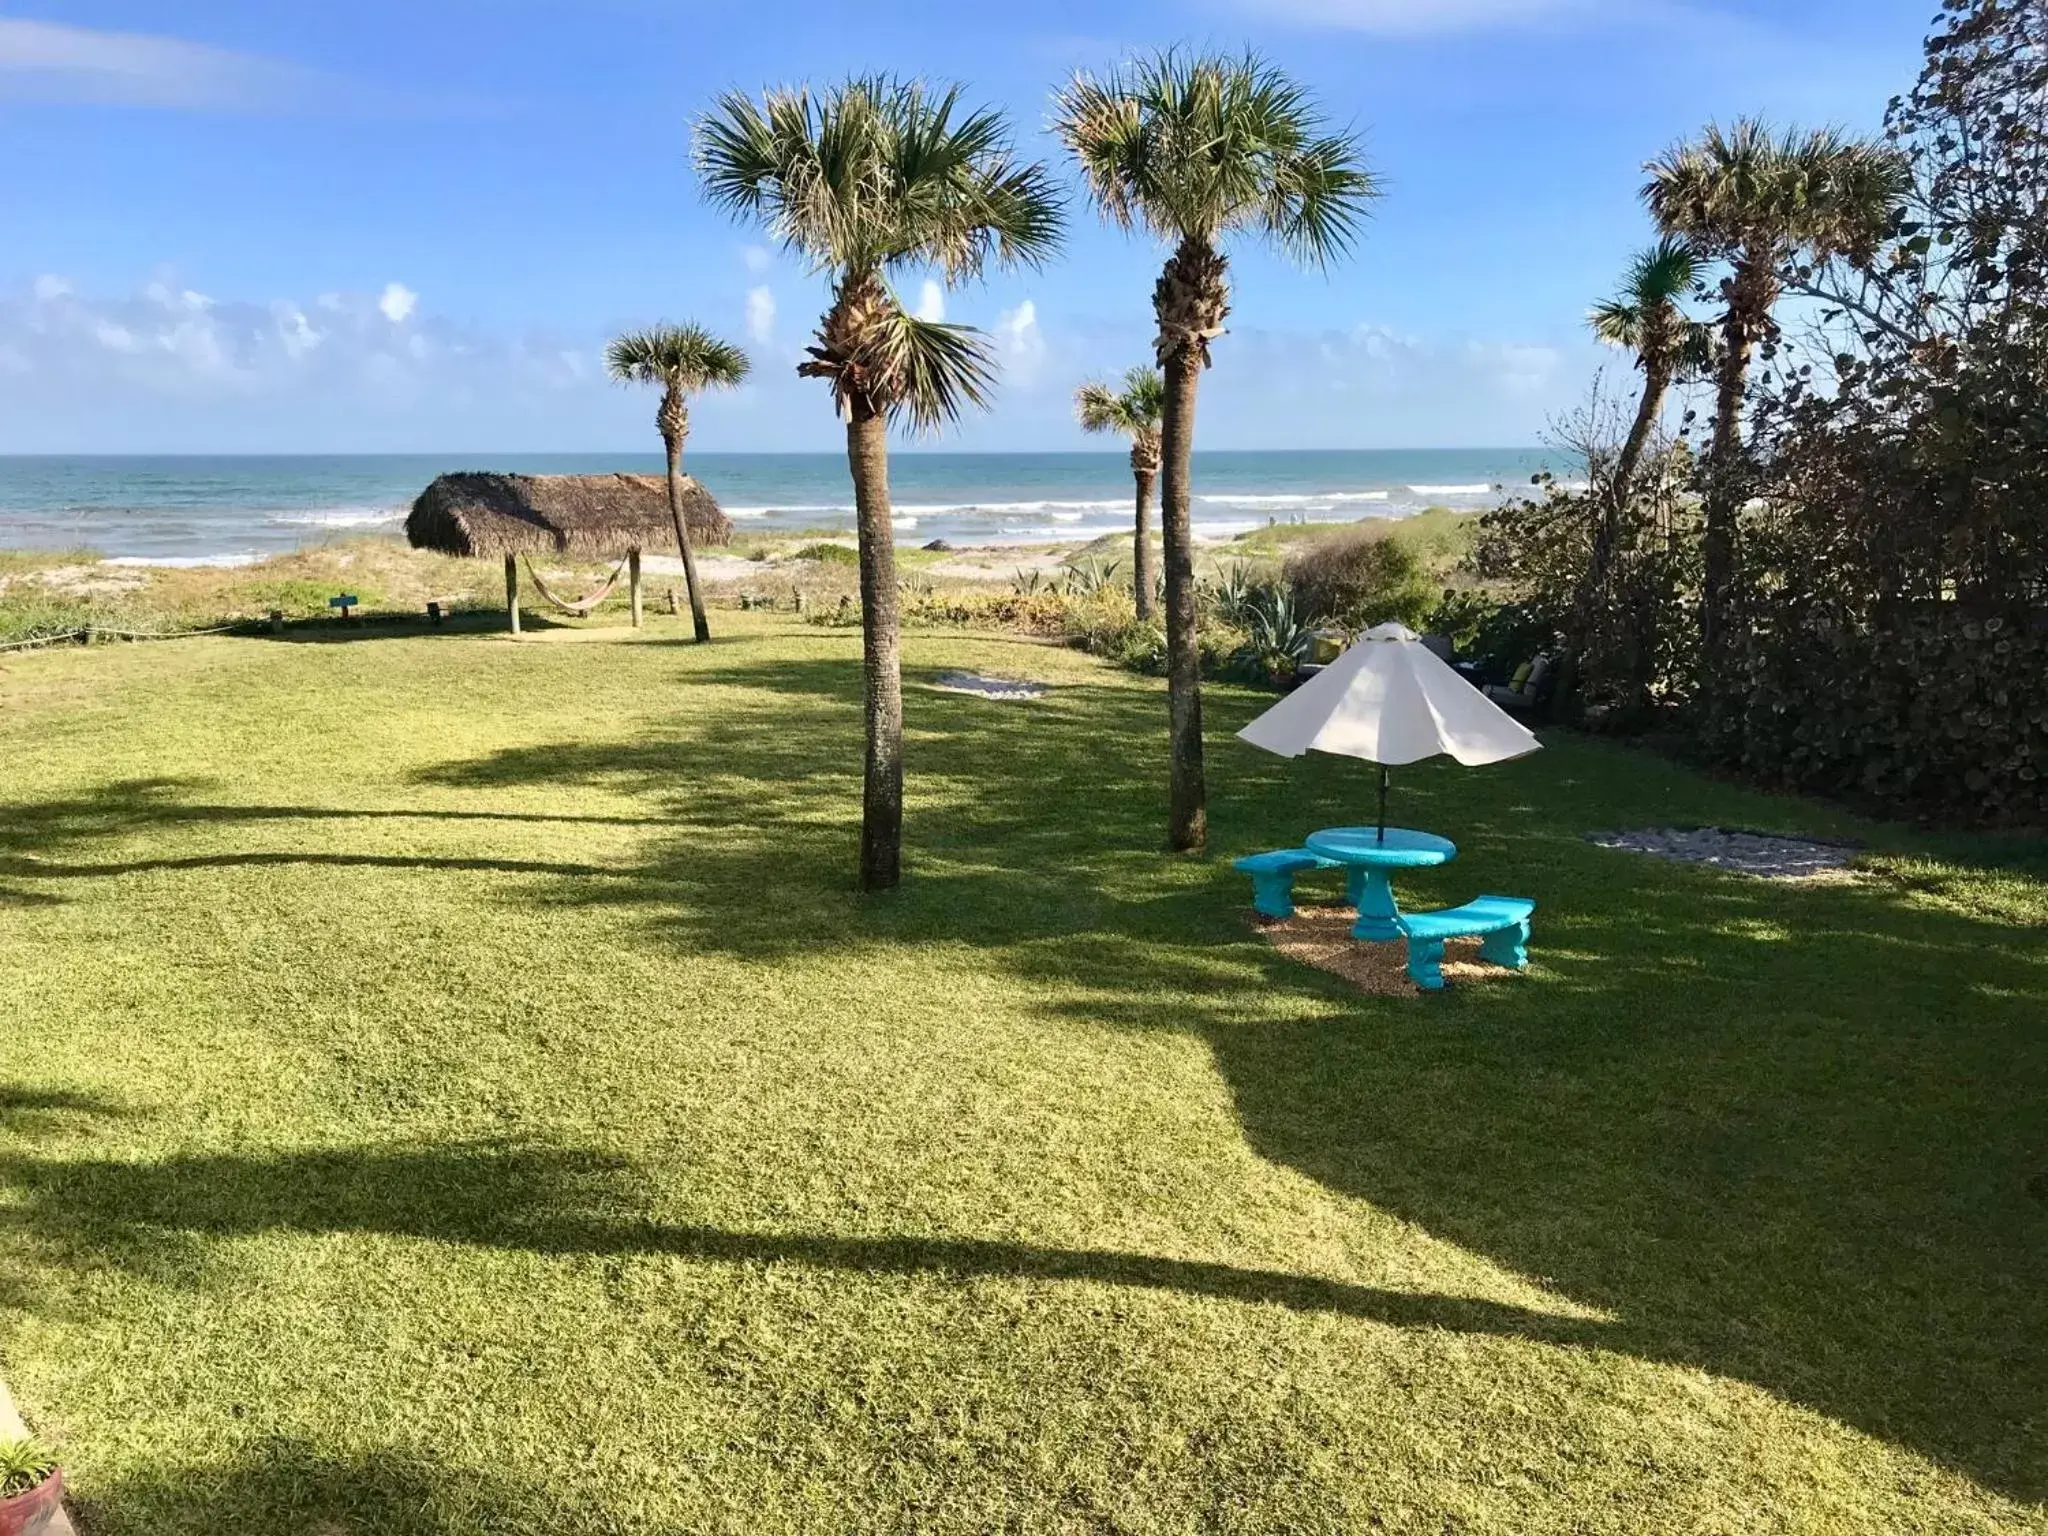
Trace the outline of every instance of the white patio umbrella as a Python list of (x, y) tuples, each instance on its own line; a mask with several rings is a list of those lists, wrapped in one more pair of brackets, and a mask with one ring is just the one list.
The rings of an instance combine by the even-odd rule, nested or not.
[(1366, 633), (1337, 660), (1244, 728), (1239, 737), (1265, 750), (1290, 758), (1312, 751), (1361, 759), (1381, 766), (1378, 828), (1384, 837), (1389, 769), (1446, 754), (1465, 766), (1480, 766), (1523, 756), (1541, 748), (1535, 735), (1497, 706), (1400, 624), (1385, 624)]

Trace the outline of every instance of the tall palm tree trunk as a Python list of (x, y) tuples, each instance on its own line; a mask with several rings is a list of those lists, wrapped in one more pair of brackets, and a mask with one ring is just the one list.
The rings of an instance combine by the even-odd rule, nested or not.
[(665, 446), (667, 499), (684, 573), (697, 643), (707, 643), (711, 638), (707, 615), (700, 588), (681, 498), (681, 469), (684, 438), (687, 434), (687, 409), (678, 389), (667, 389), (658, 411), (658, 426)]
[(1165, 359), (1166, 395), (1162, 426), (1162, 481), (1161, 518), (1164, 561), (1170, 745), (1169, 808), (1169, 844), (1174, 851), (1199, 852), (1206, 846), (1206, 791), (1202, 731), (1198, 625), (1191, 528), (1191, 460), (1202, 357), (1194, 347), (1182, 345)]
[(1671, 368), (1653, 360), (1646, 365), (1644, 390), (1634, 422), (1611, 472), (1610, 482), (1599, 499), (1588, 566), (1574, 593), (1568, 631), (1553, 707), (1566, 721), (1577, 718), (1586, 656), (1589, 651), (1599, 604), (1609, 598), (1608, 587), (1635, 478), (1671, 382)]
[(1703, 542), (1702, 651), (1710, 659), (1725, 639), (1736, 568), (1736, 529), (1742, 497), (1742, 478), (1738, 471), (1742, 452), (1741, 417), (1756, 328), (1752, 315), (1769, 313), (1769, 297), (1765, 293), (1762, 310), (1751, 309), (1758, 296), (1758, 278), (1747, 262), (1739, 265), (1730, 286), (1730, 307), (1723, 324), (1723, 348), (1718, 367), (1716, 421), (1710, 448)]
[[(1637, 414), (1615, 464), (1602, 526), (1607, 541), (1606, 554), (1610, 557), (1618, 538), (1621, 519), (1628, 505), (1644, 454), (1661, 415), (1672, 381), (1672, 369), (1666, 364), (1654, 360), (1646, 366), (1644, 389)], [(1596, 545), (1596, 560), (1601, 552)]]
[(1133, 578), (1137, 620), (1151, 623), (1156, 613), (1155, 595), (1157, 582), (1151, 546), (1151, 507), (1158, 470), (1150, 464), (1134, 464), (1135, 504)]
[(865, 891), (892, 889), (900, 883), (903, 776), (902, 745), (903, 716), (900, 669), (898, 596), (888, 475), (886, 418), (865, 402), (853, 402), (846, 429), (849, 464), (855, 490), (863, 625), (864, 697), (866, 740), (860, 882)]

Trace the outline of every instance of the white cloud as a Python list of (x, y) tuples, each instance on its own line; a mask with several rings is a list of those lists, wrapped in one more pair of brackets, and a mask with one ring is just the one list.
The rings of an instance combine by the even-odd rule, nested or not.
[(1035, 302), (1027, 298), (1014, 308), (1002, 312), (999, 317), (996, 330), (1005, 350), (1013, 355), (1043, 353), (1044, 340), (1038, 324)]
[(994, 330), (998, 346), (1005, 359), (1006, 376), (1022, 387), (1029, 388), (1036, 382), (1047, 355), (1046, 339), (1039, 325), (1035, 302), (1027, 297), (1014, 307), (1001, 312)]
[(314, 86), (324, 84), (324, 78), (298, 66), (170, 37), (95, 29), (39, 20), (0, 18), (0, 99), (218, 111), (286, 111), (305, 104)]
[(387, 320), (394, 325), (404, 324), (417, 310), (419, 295), (401, 283), (394, 281), (386, 284), (378, 301), (378, 307)]
[(395, 283), (376, 293), (326, 294), (310, 306), (286, 299), (262, 304), (216, 299), (160, 278), (127, 298), (104, 299), (77, 294), (68, 284), (35, 283), (11, 295), (0, 291), (0, 350), (8, 356), (0, 382), (33, 375), (33, 392), (0, 393), (0, 415), (19, 421), (27, 411), (58, 414), (98, 398), (138, 406), (142, 401), (221, 411), (224, 418), (289, 402), (336, 398), (382, 406), (464, 393), (503, 398), (525, 390), (554, 391), (583, 384), (595, 387), (582, 353), (559, 338), (514, 339), (472, 335), (419, 310), (417, 294)]
[(918, 319), (929, 321), (944, 321), (946, 313), (946, 298), (944, 289), (936, 280), (926, 279), (923, 283), (920, 298), (914, 313)]
[(281, 301), (271, 306), (271, 313), (275, 323), (276, 334), (288, 357), (296, 359), (304, 356), (318, 347), (325, 338), (322, 332), (314, 328), (303, 310), (287, 302)]
[(746, 324), (748, 332), (755, 342), (765, 345), (771, 341), (774, 334), (777, 306), (773, 291), (763, 284), (748, 291), (745, 304)]
[(67, 279), (53, 275), (43, 275), (36, 278), (33, 287), (34, 295), (39, 302), (48, 303), (69, 295), (72, 291), (72, 285)]
[(741, 257), (744, 265), (749, 272), (757, 275), (767, 272), (774, 264), (773, 252), (759, 245), (749, 245), (742, 248)]

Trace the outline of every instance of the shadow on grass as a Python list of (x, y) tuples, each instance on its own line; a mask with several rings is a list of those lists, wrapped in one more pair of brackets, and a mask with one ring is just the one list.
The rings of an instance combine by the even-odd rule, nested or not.
[[(142, 1232), (360, 1227), (562, 1252), (645, 1251), (862, 1269), (1103, 1280), (1599, 1345), (1748, 1381), (2024, 1498), (2048, 1494), (2048, 1206), (2030, 1192), (2045, 1170), (2039, 1106), (2048, 1095), (2048, 933), (1968, 904), (1933, 910), (1896, 885), (1789, 887), (1619, 855), (1582, 842), (1593, 827), (1729, 820), (1799, 826), (1799, 802), (1762, 801), (1643, 756), (1562, 740), (1537, 758), (1478, 773), (1431, 765), (1396, 782), (1396, 820), (1453, 836), (1460, 859), (1401, 885), (1411, 904), (1450, 903), (1491, 888), (1539, 899), (1531, 984), (1417, 1000), (1365, 999), (1250, 938), (1226, 855), (1297, 843), (1307, 829), (1363, 819), (1371, 783), (1355, 764), (1267, 760), (1224, 739), (1263, 702), (1222, 689), (1211, 696), (1214, 860), (1161, 859), (1163, 704), (1157, 688), (1131, 683), (1069, 685), (1028, 706), (926, 692), (910, 672), (908, 883), (881, 900), (850, 895), (858, 817), (859, 671), (852, 657), (743, 666), (720, 653), (686, 668), (689, 686), (725, 686), (719, 707), (627, 742), (566, 742), (444, 764), (422, 778), (442, 790), (628, 787), (660, 809), (640, 865), (511, 891), (504, 899), (637, 911), (652, 944), (764, 961), (862, 948), (974, 945), (1077, 1027), (1195, 1032), (1208, 1042), (1257, 1151), (1616, 1318), (1597, 1326), (1219, 1266), (949, 1240), (723, 1233), (642, 1221), (632, 1214), (630, 1171), (575, 1158), (464, 1149), (138, 1169), (16, 1159), (5, 1178), (25, 1193), (15, 1216), (94, 1253), (148, 1258)], [(91, 846), (91, 817), (74, 818), (72, 847)], [(1990, 846), (1986, 869), (2031, 854)]]
[(73, 1502), (85, 1536), (150, 1536), (165, 1531), (263, 1536), (480, 1536), (490, 1532), (531, 1529), (536, 1514), (549, 1517), (547, 1528), (564, 1536), (615, 1532), (616, 1519), (595, 1508), (578, 1509), (540, 1489), (515, 1489), (471, 1472), (457, 1471), (405, 1447), (346, 1459), (321, 1454), (300, 1439), (276, 1435), (255, 1437), (233, 1460), (197, 1464), (102, 1484), (72, 1482)]
[(584, 878), (609, 876), (616, 872), (603, 866), (557, 862), (488, 858), (448, 858), (297, 851), (261, 851), (73, 864), (26, 858), (0, 859), (0, 875), (16, 878), (70, 879), (119, 876), (160, 871), (278, 867), (301, 865), (323, 867), (408, 869), (421, 871), (480, 872)]
[(1342, 1314), (1400, 1325), (1530, 1336), (1561, 1343), (1597, 1340), (1603, 1325), (1479, 1300), (1386, 1290), (1296, 1274), (1103, 1250), (1073, 1250), (958, 1238), (747, 1232), (664, 1222), (640, 1214), (642, 1181), (629, 1163), (597, 1154), (486, 1143), (262, 1155), (191, 1156), (148, 1163), (0, 1155), (0, 1182), (19, 1202), (3, 1217), (83, 1263), (121, 1263), (163, 1279), (198, 1274), (204, 1259), (185, 1239), (278, 1231), (379, 1233), (559, 1256), (654, 1255), (755, 1266), (784, 1264), (860, 1273), (1098, 1283)]
[[(2048, 934), (1994, 914), (1927, 908), (1894, 885), (1798, 888), (1626, 857), (1584, 843), (1587, 829), (1692, 819), (1799, 822), (1800, 802), (1759, 800), (1651, 760), (1566, 740), (1536, 759), (1477, 774), (1438, 764), (1401, 775), (1396, 818), (1454, 836), (1461, 859), (1402, 887), (1415, 905), (1455, 902), (1490, 888), (1539, 898), (1533, 983), (1415, 1001), (1363, 999), (1246, 937), (1243, 886), (1221, 855), (1294, 844), (1310, 827), (1359, 821), (1369, 792), (1367, 771), (1335, 761), (1280, 764), (1219, 739), (1264, 702), (1219, 690), (1213, 701), (1213, 861), (1159, 859), (1161, 699), (1140, 685), (1067, 686), (1031, 706), (911, 693), (909, 879), (878, 902), (846, 895), (857, 817), (858, 671), (842, 662), (694, 671), (691, 678), (771, 694), (663, 740), (501, 753), (435, 770), (432, 783), (475, 788), (635, 783), (678, 821), (635, 879), (543, 889), (549, 903), (640, 906), (650, 935), (682, 952), (721, 951), (763, 960), (863, 946), (976, 943), (1079, 1025), (1200, 1032), (1230, 1085), (1248, 1138), (1260, 1152), (1617, 1317), (1602, 1345), (1749, 1381), (2023, 1497), (2048, 1487), (2048, 1214), (2027, 1187), (2044, 1170), (2038, 1106), (2048, 1091)], [(1983, 867), (2008, 867), (2015, 850), (1992, 845)]]

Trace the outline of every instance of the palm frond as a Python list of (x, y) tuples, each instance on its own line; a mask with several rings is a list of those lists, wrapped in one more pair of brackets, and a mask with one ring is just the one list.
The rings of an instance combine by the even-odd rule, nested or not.
[(961, 88), (875, 75), (852, 77), (827, 92), (773, 91), (757, 102), (743, 95), (726, 95), (696, 124), (694, 158), (709, 201), (737, 217), (759, 221), (781, 244), (806, 256), (816, 269), (841, 273), (936, 266), (952, 281), (973, 277), (991, 266), (1037, 265), (1056, 251), (1064, 223), (1060, 198), (1044, 165), (1020, 163), (998, 111), (962, 108)]
[(1130, 429), (1130, 423), (1120, 394), (1109, 385), (1092, 380), (1076, 389), (1074, 403), (1076, 422), (1086, 431), (1093, 433), (1127, 433)]
[(1588, 314), (1588, 322), (1596, 337), (1604, 344), (1633, 351), (1640, 344), (1643, 333), (1643, 312), (1638, 306), (1626, 299), (1611, 298), (1595, 305)]
[(1157, 429), (1164, 415), (1165, 395), (1164, 377), (1157, 368), (1141, 366), (1128, 370), (1120, 387), (1096, 381), (1086, 382), (1075, 391), (1076, 422), (1088, 432), (1119, 434), (1134, 440)]
[(1873, 245), (1907, 185), (1907, 164), (1893, 149), (1830, 129), (1775, 132), (1756, 118), (1742, 118), (1727, 129), (1711, 123), (1696, 140), (1677, 145), (1647, 164), (1643, 198), (1661, 229), (1685, 237), (1706, 254), (1773, 258), (1800, 247), (1821, 256), (1861, 253)]
[(892, 416), (905, 421), (913, 432), (931, 432), (958, 421), (967, 408), (986, 409), (993, 394), (996, 374), (991, 347), (985, 335), (972, 327), (940, 321), (923, 320), (896, 305), (873, 326), (867, 348), (875, 368), (893, 382), (888, 394)]
[(1102, 76), (1079, 75), (1057, 94), (1053, 128), (1078, 165), (1090, 196), (1105, 219), (1124, 228), (1141, 226), (1170, 243), (1190, 239), (1211, 244), (1237, 230), (1263, 233), (1294, 259), (1319, 267), (1351, 246), (1379, 189), (1354, 134), (1328, 131), (1320, 111), (1301, 85), (1254, 54), (1230, 56), (1173, 49), (1138, 60)]
[(689, 394), (712, 388), (734, 388), (743, 383), (751, 371), (751, 361), (743, 350), (694, 323), (679, 325), (664, 324), (623, 333), (607, 344), (606, 363), (610, 376), (619, 382), (657, 384)]

